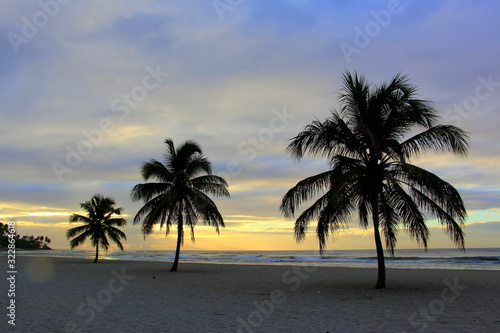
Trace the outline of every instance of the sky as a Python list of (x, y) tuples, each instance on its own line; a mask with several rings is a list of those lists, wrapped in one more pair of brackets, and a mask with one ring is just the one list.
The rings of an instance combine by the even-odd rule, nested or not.
[[(157, 230), (145, 239), (132, 219), (143, 203), (130, 200), (131, 187), (141, 182), (140, 165), (151, 158), (162, 159), (165, 138), (172, 138), (177, 146), (190, 139), (199, 142), (215, 173), (228, 181), (231, 198), (214, 198), (227, 226), (217, 235), (214, 229), (200, 224), (195, 228), (196, 243), (186, 237), (183, 249), (232, 251), (255, 250), (318, 250), (313, 222), (304, 242), (297, 244), (293, 237), (293, 220), (287, 220), (278, 212), (282, 196), (300, 180), (328, 169), (327, 161), (317, 158), (291, 159), (284, 151), (290, 139), (315, 119), (324, 120), (338, 105), (342, 73), (347, 70), (363, 73), (374, 86), (389, 80), (397, 73), (407, 74), (422, 98), (433, 102), (442, 123), (456, 125), (470, 133), (471, 145), (467, 158), (431, 154), (412, 160), (454, 185), (463, 197), (469, 216), (465, 227), (466, 247), (500, 247), (500, 84), (499, 1), (337, 1), (273, 0), (158, 1), (2, 0), (0, 6), (0, 222), (15, 221), (18, 234), (50, 236), (53, 249), (69, 249), (69, 243), (65, 236), (71, 213), (83, 214), (79, 205), (97, 193), (114, 198), (127, 218), (125, 249), (130, 250), (174, 250), (176, 233), (165, 237), (165, 230)], [(355, 219), (350, 226), (328, 241), (327, 250), (375, 249), (372, 230), (359, 228)], [(429, 248), (452, 248), (454, 244), (435, 220), (427, 221), (431, 231)], [(398, 236), (397, 248), (418, 248), (402, 229)], [(91, 248), (88, 240), (82, 249)]]

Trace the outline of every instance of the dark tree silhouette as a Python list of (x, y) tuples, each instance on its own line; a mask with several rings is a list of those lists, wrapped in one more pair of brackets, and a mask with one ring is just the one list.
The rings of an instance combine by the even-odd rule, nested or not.
[[(13, 229), (10, 229), (8, 224), (0, 223), (0, 247), (8, 247), (11, 242), (11, 238), (14, 238), (15, 242), (15, 247), (18, 249), (27, 249), (31, 250), (42, 249), (46, 250), (50, 249), (47, 244), (51, 241), (44, 241), (44, 236), (39, 236), (35, 237), (26, 235), (22, 237), (17, 233), (13, 232)], [(49, 237), (45, 237), (47, 239)]]
[(78, 222), (85, 223), (83, 225), (69, 229), (66, 234), (67, 239), (74, 238), (69, 242), (72, 249), (84, 243), (87, 238), (90, 238), (92, 244), (96, 249), (96, 254), (94, 262), (98, 262), (99, 244), (107, 251), (110, 245), (108, 241), (108, 237), (123, 251), (123, 246), (121, 242), (121, 238), (126, 239), (126, 235), (121, 230), (115, 227), (121, 227), (126, 225), (127, 221), (122, 218), (114, 217), (114, 215), (121, 215), (124, 208), (115, 208), (115, 201), (111, 198), (96, 194), (88, 201), (81, 203), (81, 208), (87, 212), (87, 216), (73, 214), (70, 218), (70, 223)]
[(9, 234), (8, 229), (8, 224), (3, 224), (1, 221), (0, 223), (0, 236), (7, 236)]
[(376, 87), (369, 86), (364, 76), (347, 72), (343, 76), (344, 93), (340, 95), (341, 108), (324, 121), (315, 120), (290, 141), (287, 152), (299, 160), (306, 154), (325, 157), (329, 160), (330, 170), (300, 181), (284, 195), (280, 208), (285, 217), (292, 218), (298, 205), (320, 195), (318, 199), (297, 218), (295, 224), (295, 236), (297, 241), (303, 240), (309, 221), (317, 220), (316, 234), (319, 240), (320, 251), (324, 250), (329, 235), (338, 233), (354, 214), (358, 218), (361, 227), (368, 228), (370, 216), (374, 233), (378, 262), (378, 276), (376, 288), (385, 288), (385, 266), (381, 232), (388, 250), (393, 257), (399, 226), (427, 250), (429, 230), (425, 223), (427, 216), (434, 216), (443, 224), (457, 246), (464, 249), (464, 234), (462, 228), (466, 215), (466, 209), (459, 193), (454, 187), (434, 174), (409, 163), (409, 159), (429, 150), (449, 152), (460, 155), (467, 155), (469, 136), (456, 126), (436, 125), (437, 115), (429, 101), (420, 100), (415, 97), (417, 88), (409, 83), (406, 77), (398, 74), (389, 82)]
[[(224, 221), (216, 205), (207, 194), (230, 197), (226, 181), (220, 177), (212, 174), (210, 162), (203, 156), (202, 151), (198, 144), (192, 141), (187, 141), (176, 149), (172, 140), (168, 138), (165, 142), (167, 147), (163, 163), (154, 159), (145, 162), (141, 168), (142, 176), (145, 181), (152, 179), (158, 181), (136, 185), (131, 192), (131, 196), (134, 201), (143, 200), (145, 204), (137, 213), (134, 219), (134, 225), (142, 220), (142, 232), (145, 237), (153, 232), (153, 228), (158, 224), (162, 227), (166, 225), (166, 232), (168, 236), (172, 224), (177, 223), (177, 242), (174, 262), (171, 271), (177, 271), (180, 250), (184, 235), (184, 226), (188, 226), (191, 230), (191, 237), (194, 242), (194, 228), (198, 220), (202, 220), (205, 224), (213, 226), (219, 234), (219, 226), (224, 227)], [(206, 173), (204, 176), (199, 173)]]

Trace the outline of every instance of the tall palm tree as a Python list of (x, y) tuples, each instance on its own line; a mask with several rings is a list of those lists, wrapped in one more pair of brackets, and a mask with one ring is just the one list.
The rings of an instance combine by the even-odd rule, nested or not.
[[(177, 271), (180, 249), (183, 242), (185, 224), (191, 229), (191, 238), (194, 242), (194, 227), (200, 219), (206, 224), (214, 227), (219, 234), (219, 226), (224, 227), (224, 221), (216, 205), (207, 194), (230, 197), (226, 181), (221, 177), (212, 174), (210, 162), (203, 156), (201, 148), (196, 142), (187, 141), (176, 149), (172, 140), (168, 138), (165, 142), (167, 147), (163, 163), (157, 160), (152, 159), (144, 163), (141, 168), (142, 176), (145, 181), (153, 179), (158, 182), (138, 184), (131, 190), (131, 196), (134, 201), (142, 200), (146, 203), (137, 213), (134, 219), (134, 224), (138, 224), (143, 217), (142, 232), (145, 237), (153, 232), (153, 228), (158, 224), (162, 227), (166, 225), (166, 235), (168, 235), (172, 224), (177, 223), (177, 240), (175, 258), (171, 271)], [(206, 173), (204, 176), (199, 173)]]
[(292, 218), (298, 205), (316, 197), (321, 196), (295, 220), (294, 234), (297, 241), (303, 240), (309, 221), (317, 220), (316, 230), (321, 253), (324, 249), (328, 236), (339, 232), (353, 215), (358, 218), (361, 227), (368, 228), (370, 215), (374, 233), (378, 264), (378, 276), (376, 288), (385, 288), (385, 267), (381, 233), (384, 237), (386, 247), (390, 255), (394, 255), (397, 233), (400, 227), (427, 250), (429, 230), (425, 223), (427, 217), (435, 217), (442, 224), (458, 247), (464, 250), (464, 234), (462, 228), (466, 215), (466, 209), (459, 193), (452, 185), (428, 171), (409, 163), (410, 157), (416, 157), (427, 151), (445, 151), (460, 155), (467, 155), (469, 138), (463, 130), (454, 126), (436, 124), (437, 114), (430, 102), (416, 99), (416, 87), (408, 83), (407, 77), (398, 74), (389, 82), (373, 88), (362, 75), (346, 72), (343, 76), (343, 92), (339, 98), (341, 106), (339, 111), (333, 110), (330, 117), (323, 121), (315, 120), (292, 139), (286, 151), (299, 160), (306, 154), (328, 158), (330, 167), (328, 171), (307, 178), (299, 182), (284, 195), (280, 208), (285, 217)]
[(79, 222), (85, 223), (83, 225), (69, 229), (66, 234), (67, 239), (74, 238), (69, 242), (72, 249), (84, 243), (87, 238), (90, 238), (92, 244), (96, 249), (96, 254), (94, 262), (98, 262), (99, 244), (107, 251), (110, 245), (108, 241), (108, 237), (123, 251), (123, 246), (120, 240), (121, 238), (126, 239), (126, 235), (121, 230), (115, 227), (121, 227), (126, 225), (127, 221), (123, 218), (113, 217), (113, 215), (122, 215), (123, 208), (115, 206), (115, 201), (111, 198), (96, 194), (88, 201), (86, 201), (80, 205), (83, 210), (87, 212), (87, 216), (73, 214), (70, 218), (70, 223)]

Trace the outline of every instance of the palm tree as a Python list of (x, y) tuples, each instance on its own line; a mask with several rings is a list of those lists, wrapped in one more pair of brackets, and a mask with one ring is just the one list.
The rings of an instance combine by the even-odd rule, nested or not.
[[(167, 147), (163, 163), (154, 159), (144, 162), (141, 168), (142, 176), (145, 181), (153, 179), (158, 182), (138, 184), (131, 190), (131, 196), (134, 201), (143, 200), (145, 204), (137, 213), (134, 219), (134, 224), (139, 223), (143, 217), (142, 232), (145, 237), (153, 232), (153, 228), (158, 224), (162, 227), (166, 225), (166, 235), (169, 234), (172, 223), (177, 223), (177, 240), (175, 258), (171, 271), (177, 271), (180, 250), (184, 235), (184, 225), (188, 225), (191, 230), (191, 238), (194, 242), (194, 228), (200, 218), (206, 224), (214, 227), (219, 235), (219, 226), (224, 227), (224, 221), (214, 202), (206, 194), (230, 197), (226, 181), (221, 177), (212, 174), (210, 162), (203, 156), (201, 148), (196, 142), (187, 141), (176, 149), (172, 140), (168, 138), (165, 142)], [(205, 175), (198, 175), (205, 172)]]
[(298, 205), (316, 197), (321, 196), (295, 220), (294, 234), (297, 241), (303, 240), (309, 221), (317, 220), (316, 231), (321, 252), (325, 249), (327, 237), (347, 226), (348, 219), (354, 215), (358, 218), (361, 227), (368, 228), (370, 215), (374, 233), (378, 264), (378, 276), (376, 288), (385, 288), (385, 267), (381, 233), (384, 235), (386, 248), (393, 257), (399, 226), (427, 250), (429, 235), (429, 230), (425, 223), (428, 216), (435, 217), (444, 226), (456, 245), (464, 250), (464, 234), (462, 228), (466, 215), (464, 204), (457, 190), (450, 184), (428, 171), (409, 163), (410, 157), (416, 157), (427, 151), (445, 151), (460, 155), (467, 155), (469, 138), (463, 130), (454, 126), (436, 124), (437, 114), (430, 102), (415, 98), (417, 88), (408, 83), (407, 77), (398, 74), (388, 83), (375, 87), (368, 84), (364, 76), (347, 72), (343, 76), (343, 92), (339, 98), (341, 105), (340, 111), (333, 110), (330, 117), (322, 122), (315, 120), (292, 139), (286, 151), (299, 160), (306, 154), (328, 158), (330, 167), (328, 171), (307, 178), (299, 182), (284, 195), (280, 208), (285, 217), (292, 218)]
[(8, 231), (8, 224), (3, 224), (1, 221), (0, 223), (0, 236), (7, 236), (9, 232)]
[(96, 194), (88, 201), (86, 201), (80, 205), (83, 210), (87, 212), (87, 216), (73, 214), (70, 218), (70, 223), (79, 222), (85, 223), (83, 225), (69, 229), (66, 234), (67, 239), (74, 237), (70, 242), (71, 249), (83, 244), (87, 238), (90, 238), (92, 244), (96, 249), (96, 254), (94, 262), (98, 262), (99, 244), (107, 251), (110, 245), (108, 241), (108, 237), (123, 251), (123, 246), (120, 240), (121, 238), (126, 239), (126, 235), (121, 230), (115, 227), (123, 227), (128, 223), (124, 218), (112, 217), (115, 215), (122, 215), (123, 208), (115, 206), (115, 201), (111, 198)]

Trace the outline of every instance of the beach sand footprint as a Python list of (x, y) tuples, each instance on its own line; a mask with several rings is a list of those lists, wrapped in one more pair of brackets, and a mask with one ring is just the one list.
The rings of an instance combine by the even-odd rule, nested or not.
[(53, 259), (46, 257), (30, 257), (26, 265), (25, 271), (30, 280), (34, 281), (32, 282), (42, 283), (50, 281), (54, 275), (54, 271), (55, 267)]

